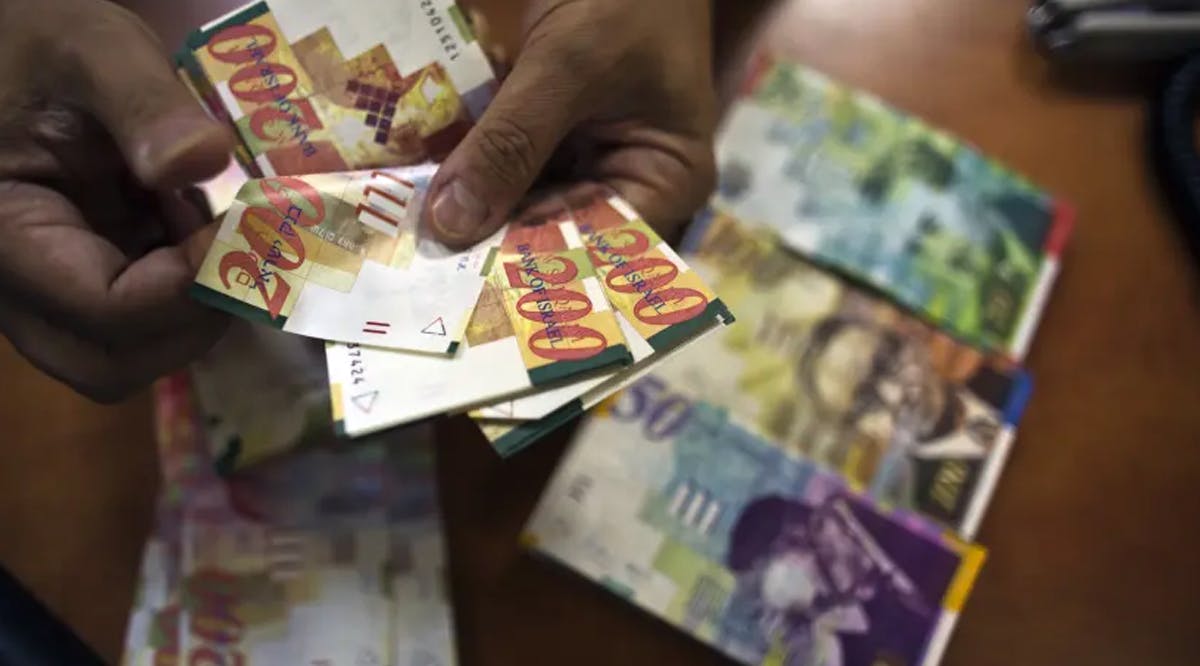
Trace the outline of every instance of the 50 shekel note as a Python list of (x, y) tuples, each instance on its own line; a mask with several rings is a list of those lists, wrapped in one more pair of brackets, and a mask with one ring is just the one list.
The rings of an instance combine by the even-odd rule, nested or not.
[(199, 300), (239, 316), (289, 332), (316, 338), (433, 353), (451, 354), (482, 287), (488, 263), (496, 251), (497, 239), (486, 241), (465, 252), (452, 252), (429, 237), (419, 221), (421, 198), (436, 167), (429, 165), (368, 171), (276, 177), (249, 181), (243, 186), (222, 219), (217, 236), (196, 277), (193, 295)]
[[(1005, 462), (1032, 387), (1028, 374), (1002, 356), (984, 353), (957, 341), (897, 307), (807, 263), (781, 246), (771, 231), (749, 225), (717, 209), (702, 216), (693, 229), (686, 258), (739, 314), (739, 325), (705, 339), (664, 364), (655, 372), (673, 383), (691, 388), (710, 402), (728, 408), (733, 417), (789, 454), (806, 457), (845, 477), (851, 486), (889, 505), (922, 514), (971, 538)], [(655, 387), (645, 384), (634, 393), (652, 392)]]
[(177, 59), (194, 90), (214, 115), (232, 124), (241, 140), (240, 158), (250, 175), (267, 176), (325, 173), (416, 164), (443, 158), (470, 128), (492, 98), (496, 84), (490, 64), (474, 37), (467, 18), (452, 0), (393, 1), (389, 0), (359, 0), (350, 6), (315, 0), (273, 0), (251, 3), (193, 32)]
[(812, 259), (863, 280), (966, 341), (1020, 359), (1026, 352), (1058, 270), (1058, 258), (1071, 232), (1074, 211), (1063, 202), (1039, 190), (960, 141), (890, 107), (875, 98), (840, 85), (800, 65), (765, 56), (760, 59), (721, 129), (717, 149), (722, 182), (714, 201), (744, 221), (773, 227), (787, 244)]
[(808, 461), (790, 457), (775, 446), (729, 421), (723, 410), (652, 374), (643, 381), (655, 391), (630, 389), (587, 421), (549, 484), (523, 536), (530, 547), (744, 664), (827, 666), (919, 666), (935, 663), (984, 560), (984, 551), (931, 529), (928, 523), (881, 510)]

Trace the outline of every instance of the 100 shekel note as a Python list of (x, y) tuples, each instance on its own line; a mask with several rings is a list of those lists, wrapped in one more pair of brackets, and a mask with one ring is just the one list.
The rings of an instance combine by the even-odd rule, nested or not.
[(580, 206), (564, 205), (559, 223), (573, 223), (590, 258), (599, 269), (605, 296), (614, 307), (616, 317), (633, 356), (634, 365), (611, 374), (588, 379), (476, 410), (473, 414), (496, 449), (507, 456), (591, 408), (650, 369), (656, 363), (702, 335), (733, 323), (734, 317), (722, 301), (689, 266), (626, 202), (615, 196), (600, 196)]
[(746, 225), (726, 214), (714, 212), (701, 217), (693, 231), (696, 249), (686, 255), (696, 270), (706, 276), (738, 315), (741, 324), (702, 341), (659, 368), (658, 375), (690, 387), (711, 402), (727, 407), (736, 419), (793, 455), (807, 457), (844, 476), (852, 486), (885, 503), (924, 514), (970, 538), (977, 527), (1005, 461), (1031, 389), (1028, 375), (1003, 357), (985, 354), (958, 342), (893, 305), (803, 261), (780, 246), (771, 232)]
[(391, 0), (359, 0), (349, 5), (315, 0), (275, 0), (252, 3), (193, 32), (178, 59), (197, 94), (213, 114), (233, 125), (243, 144), (241, 153), (247, 169), (255, 176), (297, 175), (415, 164), (443, 158), (469, 129), (492, 98), (495, 85), (494, 74), (463, 13), (452, 0), (398, 2)]
[(931, 530), (927, 523), (882, 511), (812, 464), (785, 455), (778, 448), (729, 422), (719, 409), (652, 375), (644, 381), (657, 388), (651, 392), (630, 390), (586, 423), (544, 494), (525, 532), (527, 545), (744, 664), (803, 664), (807, 666), (920, 666), (935, 663), (983, 562), (984, 550)]
[(717, 150), (722, 182), (715, 202), (747, 221), (772, 227), (797, 251), (868, 282), (968, 342), (1023, 358), (1058, 270), (1058, 257), (1071, 231), (1073, 211), (963, 143), (860, 92), (850, 90), (796, 64), (762, 58), (748, 82), (744, 96), (734, 105), (719, 136)]
[(252, 180), (243, 186), (222, 220), (218, 234), (200, 269), (192, 294), (200, 300), (239, 316), (307, 337), (434, 353), (451, 353), (483, 285), (486, 266), (495, 249), (496, 241), (486, 241), (465, 252), (453, 253), (429, 237), (419, 219), (420, 200), (436, 167), (426, 166)]
[(464, 410), (490, 402), (551, 387), (632, 362), (617, 316), (605, 294), (605, 268), (586, 246), (576, 222), (569, 216), (552, 216), (539, 224), (508, 227), (465, 332), (464, 343), (453, 359), (397, 352), (364, 346), (332, 344), (327, 347), (327, 361), (332, 389), (334, 415), (348, 435), (356, 436), (431, 416)]

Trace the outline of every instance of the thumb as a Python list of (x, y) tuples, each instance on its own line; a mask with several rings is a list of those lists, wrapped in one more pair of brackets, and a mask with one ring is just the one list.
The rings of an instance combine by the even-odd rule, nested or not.
[(92, 27), (81, 31), (66, 49), (71, 61), (67, 67), (76, 70), (82, 84), (73, 91), (80, 101), (106, 128), (115, 140), (131, 169), (143, 185), (150, 188), (174, 187), (197, 182), (220, 171), (227, 163), (233, 147), (231, 134), (224, 126), (208, 117), (179, 79), (156, 38), (147, 26), (132, 13), (108, 2), (90, 4)]
[(429, 202), (423, 214), (425, 221), (440, 240), (452, 245), (466, 245), (485, 238), (502, 225), (513, 208), (524, 196), (578, 117), (587, 81), (567, 64), (578, 60), (577, 48), (573, 57), (568, 51), (576, 48), (564, 41), (553, 25), (540, 25), (539, 34), (530, 36), (509, 77), (503, 82), (497, 95), (478, 123), (444, 162), (431, 184)]

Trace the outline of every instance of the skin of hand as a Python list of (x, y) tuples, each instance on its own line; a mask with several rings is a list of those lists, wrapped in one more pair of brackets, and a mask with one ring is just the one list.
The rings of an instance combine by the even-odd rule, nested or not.
[(569, 199), (591, 197), (601, 188), (611, 188), (631, 202), (640, 214), (667, 236), (705, 202), (715, 182), (712, 142), (717, 116), (713, 74), (712, 0), (531, 0), (526, 8), (522, 44), (513, 66), (487, 111), (439, 170), (432, 183), (424, 220), (439, 239), (453, 246), (465, 246), (489, 236), (519, 210), (518, 219), (538, 209), (538, 201), (526, 201), (526, 194), (538, 180), (562, 181), (561, 192)]
[(218, 173), (228, 162), (234, 141), (225, 128), (208, 118), (178, 79), (158, 40), (134, 14), (103, 0), (0, 0), (0, 330), (20, 353), (45, 372), (95, 400), (114, 401), (201, 354), (221, 334), (224, 317), (193, 302), (186, 293), (213, 234), (197, 191), (180, 189)]

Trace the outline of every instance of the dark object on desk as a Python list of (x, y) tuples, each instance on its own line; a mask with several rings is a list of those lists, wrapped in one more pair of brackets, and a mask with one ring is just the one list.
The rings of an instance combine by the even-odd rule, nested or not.
[(1161, 185), (1177, 219), (1181, 223), (1185, 238), (1197, 263), (1200, 264), (1200, 154), (1198, 154), (1195, 121), (1200, 104), (1200, 52), (1183, 61), (1170, 75), (1151, 107), (1149, 140), (1153, 162)]
[(101, 658), (25, 589), (9, 572), (0, 566), (0, 666), (56, 666), (60, 665), (81, 666), (104, 666)]
[(1200, 46), (1200, 0), (1035, 0), (1026, 16), (1027, 27), (1040, 50), (1048, 57), (1055, 60), (1093, 62), (1146, 62), (1172, 60), (1191, 52)]

